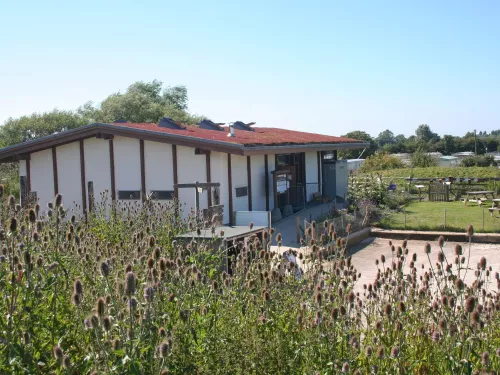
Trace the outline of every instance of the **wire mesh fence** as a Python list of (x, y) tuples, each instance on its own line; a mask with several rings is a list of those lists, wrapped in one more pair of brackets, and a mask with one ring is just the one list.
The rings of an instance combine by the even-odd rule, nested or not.
[(462, 204), (450, 204), (450, 208), (440, 208), (421, 210), (416, 207), (402, 208), (395, 212), (389, 212), (384, 215), (379, 224), (382, 228), (424, 231), (433, 230), (459, 232), (465, 232), (469, 224), (473, 225), (476, 232), (491, 233), (500, 233), (500, 210), (490, 207), (466, 207)]

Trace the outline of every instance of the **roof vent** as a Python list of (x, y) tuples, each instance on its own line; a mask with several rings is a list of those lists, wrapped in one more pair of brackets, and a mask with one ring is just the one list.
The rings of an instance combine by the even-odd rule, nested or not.
[(184, 129), (182, 126), (178, 125), (175, 121), (168, 117), (164, 117), (159, 121), (158, 125), (159, 127), (173, 129), (180, 130)]
[(117, 119), (113, 122), (116, 123), (127, 123), (127, 120), (123, 119)]
[(230, 123), (228, 124), (229, 128), (229, 134), (228, 132), (227, 137), (235, 137), (235, 133), (234, 129), (235, 131), (234, 123)]
[(246, 124), (241, 121), (237, 121), (233, 123), (235, 129), (247, 131), (256, 131), (250, 127), (256, 123), (254, 122)]
[(199, 128), (202, 129), (211, 130), (221, 131), (225, 130), (223, 129), (212, 121), (207, 119), (204, 119), (198, 123)]

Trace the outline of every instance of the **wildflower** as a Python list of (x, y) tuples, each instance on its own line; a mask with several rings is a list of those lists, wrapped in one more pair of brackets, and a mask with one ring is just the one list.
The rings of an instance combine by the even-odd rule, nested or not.
[(13, 217), (13, 218), (10, 219), (10, 223), (9, 228), (10, 232), (16, 232), (17, 230), (18, 222), (17, 224), (17, 219)]
[(471, 313), (473, 312), (476, 304), (476, 301), (474, 297), (470, 296), (471, 297), (468, 297), (465, 304), (465, 308), (466, 312)]
[(482, 257), (480, 260), (479, 264), (481, 269), (484, 270), (486, 269), (487, 265), (487, 261), (485, 257)]
[(132, 311), (133, 311), (137, 308), (138, 304), (137, 300), (133, 297), (129, 299), (128, 304), (128, 309)]
[(62, 196), (61, 194), (57, 194), (55, 198), (55, 207), (60, 207), (62, 203)]
[(489, 354), (488, 352), (484, 352), (482, 355), (481, 360), (482, 365), (484, 366), (488, 366), (489, 364)]
[(179, 315), (180, 319), (184, 322), (186, 322), (188, 320), (189, 316), (189, 312), (187, 310), (183, 309), (184, 310), (180, 310)]
[(386, 304), (384, 309), (385, 313), (386, 316), (390, 316), (392, 312), (392, 306), (390, 304)]
[(103, 319), (103, 326), (106, 331), (109, 331), (111, 328), (111, 321), (109, 316), (105, 316)]
[(121, 343), (120, 339), (115, 339), (113, 342), (113, 350), (120, 350), (121, 348)]
[(424, 247), (424, 250), (426, 254), (430, 254), (431, 252), (431, 245), (428, 243), (426, 243)]
[(384, 347), (380, 346), (378, 349), (377, 354), (378, 359), (383, 359), (384, 357)]
[(456, 244), (454, 249), (455, 251), (455, 255), (458, 256), (462, 255), (463, 251), (462, 246), (460, 244)]
[(63, 358), (64, 354), (60, 346), (58, 345), (56, 345), (53, 349), (53, 353), (56, 360), (61, 360)]
[(71, 367), (71, 361), (69, 356), (68, 355), (64, 355), (62, 362), (62, 365), (64, 369), (70, 369)]
[(437, 342), (439, 341), (441, 336), (439, 332), (437, 331), (433, 331), (431, 338), (433, 342)]
[(474, 230), (472, 225), (469, 225), (467, 229), (467, 236), (470, 237), (474, 234)]
[(34, 224), (36, 221), (36, 214), (34, 210), (35, 209), (30, 209), (28, 213), (28, 219), (31, 224)]
[(154, 289), (151, 287), (145, 287), (144, 290), (143, 295), (145, 300), (150, 303), (153, 301), (154, 295)]
[(154, 236), (150, 236), (149, 239), (149, 247), (151, 248), (155, 247), (155, 238)]
[(72, 302), (75, 306), (79, 306), (81, 302), (82, 299), (80, 294), (74, 293), (72, 295)]
[(100, 266), (101, 273), (103, 277), (108, 277), (110, 272), (110, 268), (108, 262), (102, 262)]
[(445, 241), (443, 236), (440, 236), (438, 239), (438, 246), (442, 248), (444, 245), (444, 243)]
[(462, 279), (457, 278), (455, 282), (455, 285), (458, 290), (463, 290), (465, 286), (465, 285)]
[(350, 233), (352, 228), (351, 223), (348, 223), (346, 227), (346, 233), (348, 234)]
[(126, 294), (130, 296), (131, 295), (135, 293), (136, 289), (136, 280), (135, 275), (134, 273), (130, 271), (131, 272), (127, 272), (125, 280), (125, 290)]
[(75, 279), (73, 290), (74, 288), (74, 293), (77, 294), (82, 295), (83, 293), (83, 286), (81, 280), (77, 279), (76, 281)]
[(148, 258), (147, 262), (147, 266), (150, 270), (151, 269), (154, 267), (154, 263), (155, 263), (153, 258), (149, 257), (151, 258)]
[(348, 373), (349, 371), (349, 364), (346, 362), (345, 361), (342, 367), (342, 373)]
[(373, 350), (371, 346), (367, 346), (365, 350), (365, 353), (367, 357), (371, 357), (373, 353)]
[(169, 350), (169, 346), (167, 342), (164, 342), (160, 344), (158, 348), (158, 351), (161, 358), (166, 358), (168, 354)]
[(445, 261), (445, 256), (443, 252), (441, 250), (438, 254), (438, 260), (441, 264), (442, 263)]
[(399, 357), (399, 347), (395, 346), (394, 346), (391, 351), (391, 355), (394, 359), (395, 358)]
[(478, 310), (474, 310), (471, 315), (471, 322), (474, 324), (476, 324), (480, 323), (480, 314)]

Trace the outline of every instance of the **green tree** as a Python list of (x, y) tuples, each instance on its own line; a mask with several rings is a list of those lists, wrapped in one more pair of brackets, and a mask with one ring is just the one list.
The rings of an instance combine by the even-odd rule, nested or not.
[(410, 159), (412, 167), (432, 167), (437, 165), (436, 161), (433, 157), (426, 153), (421, 150), (418, 150), (412, 154)]
[(430, 127), (426, 124), (421, 124), (423, 125), (419, 125), (415, 132), (416, 138), (417, 136), (417, 141), (426, 143), (429, 142), (436, 142), (440, 139), (438, 134), (431, 131)]
[(380, 148), (387, 144), (391, 144), (395, 143), (395, 138), (393, 132), (388, 129), (387, 129), (383, 131), (377, 136), (375, 140)]
[(351, 159), (355, 159), (359, 157), (361, 153), (363, 159), (375, 153), (377, 149), (377, 145), (374, 139), (367, 133), (363, 131), (352, 131), (342, 136), (366, 142), (370, 144), (370, 146), (364, 150), (363, 154), (362, 150), (345, 150), (339, 151), (338, 156), (339, 158), (344, 160)]
[(74, 111), (68, 110), (54, 110), (42, 113), (35, 113), (17, 118), (9, 118), (0, 129), (0, 146), (4, 147), (75, 128), (95, 122), (113, 122), (117, 120), (126, 120), (130, 122), (158, 122), (160, 118), (166, 116), (178, 121), (192, 124), (199, 121), (200, 117), (191, 115), (187, 110), (188, 96), (186, 86), (163, 87), (162, 82), (155, 80), (151, 82), (136, 82), (129, 86), (124, 94), (118, 93), (109, 95), (100, 105), (95, 105), (91, 102), (86, 103)]
[(398, 158), (392, 155), (388, 154), (384, 152), (379, 152), (375, 154), (367, 157), (360, 170), (363, 173), (389, 169), (404, 168), (405, 166), (402, 161)]
[(455, 137), (454, 137), (450, 135), (444, 135), (442, 139), (443, 143), (443, 153), (446, 155), (450, 155), (455, 152), (456, 152), (457, 146), (455, 141)]

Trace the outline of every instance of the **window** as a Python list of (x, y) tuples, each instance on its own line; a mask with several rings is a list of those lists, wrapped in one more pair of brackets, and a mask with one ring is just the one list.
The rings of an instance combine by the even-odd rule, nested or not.
[(236, 192), (236, 197), (243, 197), (248, 195), (248, 188), (246, 185), (245, 187), (241, 187), (235, 188)]
[(156, 191), (151, 191), (151, 193), (152, 199), (159, 200), (172, 200), (174, 197), (174, 191), (158, 190), (154, 190)]
[(293, 161), (292, 154), (280, 154), (282, 155), (277, 155), (277, 166), (285, 166), (292, 165), (293, 163)]
[(121, 190), (123, 191), (118, 191), (118, 199), (123, 200), (139, 200), (141, 195), (139, 190), (133, 191), (125, 191)]

